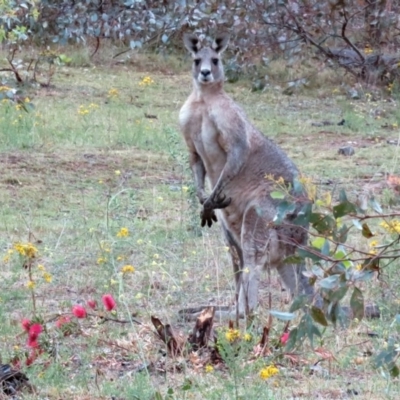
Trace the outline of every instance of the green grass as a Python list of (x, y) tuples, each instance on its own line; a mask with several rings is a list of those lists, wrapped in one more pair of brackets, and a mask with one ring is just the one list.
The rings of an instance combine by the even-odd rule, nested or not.
[[(369, 351), (375, 354), (382, 348), (389, 333), (398, 335), (390, 325), (399, 303), (396, 264), (384, 269), (381, 281), (366, 285), (367, 300), (379, 302), (384, 320), (355, 322), (346, 330), (329, 328), (320, 346), (329, 349), (335, 357), (334, 361), (320, 361), (320, 369), (310, 374), (310, 367), (322, 358), (306, 345), (293, 364), (282, 360), (279, 375), (266, 382), (259, 378), (259, 370), (272, 361), (269, 355), (246, 362), (256, 342), (227, 357), (229, 368), (221, 367), (207, 374), (201, 364), (183, 357), (176, 360), (162, 354), (163, 345), (154, 335), (149, 316), (156, 315), (187, 335), (193, 325), (177, 321), (177, 311), (185, 306), (213, 303), (230, 304), (235, 296), (229, 257), (218, 228), (198, 230), (197, 210), (191, 206), (191, 181), (185, 147), (180, 135), (177, 122), (179, 109), (192, 88), (189, 72), (169, 72), (167, 63), (162, 59), (163, 73), (158, 72), (155, 57), (135, 68), (129, 63), (115, 66), (87, 65), (85, 54), (77, 54), (73, 63), (84, 67), (60, 67), (49, 88), (29, 88), (26, 94), (35, 106), (29, 113), (16, 109), (14, 104), (2, 102), (0, 106), (0, 161), (2, 172), (0, 180), (0, 248), (3, 258), (16, 242), (32, 242), (40, 253), (33, 263), (37, 313), (47, 321), (51, 341), (46, 352), (29, 368), (23, 368), (38, 391), (23, 398), (76, 399), (136, 398), (154, 399), (158, 391), (165, 397), (169, 388), (175, 399), (230, 399), (235, 398), (264, 399), (309, 398), (336, 398), (349, 390), (357, 390), (362, 398), (399, 398), (398, 388), (380, 375), (362, 353)], [(379, 198), (386, 207), (393, 207), (394, 191), (386, 184), (385, 173), (398, 174), (398, 148), (385, 142), (398, 136), (399, 113), (395, 103), (369, 100), (349, 101), (340, 86), (331, 78), (331, 86), (305, 89), (290, 96), (284, 96), (278, 86), (254, 94), (246, 83), (228, 84), (226, 89), (245, 109), (256, 126), (282, 146), (305, 173), (317, 183), (320, 192), (331, 191), (336, 201), (339, 187), (345, 187), (351, 197), (367, 190)], [(0, 353), (2, 363), (27, 350), (25, 336), (20, 325), (22, 318), (32, 318), (33, 312), (27, 272), (14, 252), (8, 262), (0, 261)], [(73, 335), (63, 337), (53, 323), (59, 314), (70, 315), (72, 304), (85, 304), (90, 298), (99, 301), (104, 293), (112, 293), (118, 302), (116, 319), (130, 321), (132, 314), (144, 324), (105, 322), (96, 317), (77, 321)], [(253, 333), (255, 342), (268, 320), (268, 284), (262, 284), (260, 310)], [(269, 279), (274, 309), (288, 309), (275, 273)], [(338, 155), (337, 150), (350, 142), (357, 154), (348, 158)], [(42, 264), (52, 276), (51, 284), (44, 281), (37, 264)], [(135, 273), (121, 275), (122, 265), (134, 265)], [(279, 337), (283, 324), (274, 321), (273, 334)], [(122, 226), (129, 229), (129, 237), (116, 237)], [(377, 332), (378, 338), (365, 336), (366, 331)], [(313, 123), (332, 121), (333, 125), (317, 126)], [(368, 249), (367, 239), (356, 245)], [(148, 75), (155, 83), (142, 84)], [(335, 125), (343, 118), (347, 121), (343, 127)]]

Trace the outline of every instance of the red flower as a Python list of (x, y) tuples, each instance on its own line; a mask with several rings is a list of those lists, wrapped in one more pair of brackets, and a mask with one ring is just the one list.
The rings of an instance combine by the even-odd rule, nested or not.
[(38, 338), (34, 338), (28, 337), (28, 339), (27, 343), (28, 347), (30, 347), (34, 349), (39, 347), (39, 345), (37, 339)]
[(285, 332), (281, 335), (280, 340), (281, 344), (285, 345), (289, 339), (290, 335), (290, 332)]
[(74, 305), (72, 309), (72, 313), (78, 318), (85, 318), (87, 314), (85, 309), (84, 307), (79, 305)]
[(57, 328), (61, 328), (64, 325), (70, 322), (71, 320), (69, 316), (61, 316), (56, 322), (55, 324)]
[(30, 339), (34, 341), (38, 338), (39, 334), (43, 331), (43, 328), (41, 324), (40, 324), (37, 323), (30, 326), (28, 334)]
[(25, 362), (26, 366), (30, 366), (35, 360), (36, 356), (35, 358), (35, 354), (31, 354), (26, 360)]
[(21, 324), (23, 329), (28, 332), (29, 332), (30, 327), (31, 325), (31, 321), (27, 319), (22, 319), (22, 320)]
[(116, 303), (114, 299), (111, 294), (106, 294), (102, 296), (102, 301), (107, 311), (111, 311), (112, 310), (116, 307)]
[(21, 367), (21, 361), (18, 357), (14, 357), (10, 362), (13, 367), (17, 369), (20, 369)]
[(94, 310), (97, 308), (97, 302), (94, 300), (88, 300), (87, 303), (90, 308)]
[(30, 353), (28, 357), (25, 362), (26, 366), (30, 366), (36, 359), (41, 352), (39, 351), (35, 348), (33, 348)]

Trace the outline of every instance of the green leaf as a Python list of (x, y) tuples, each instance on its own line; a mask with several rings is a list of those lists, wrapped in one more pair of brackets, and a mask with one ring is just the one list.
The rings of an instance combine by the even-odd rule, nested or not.
[(309, 301), (309, 299), (307, 295), (303, 294), (301, 295), (296, 297), (293, 301), (289, 310), (292, 313), (304, 307)]
[(289, 321), (295, 318), (295, 314), (294, 313), (284, 312), (273, 310), (271, 310), (269, 314), (281, 320), (285, 321)]
[(396, 364), (394, 364), (390, 369), (389, 371), (392, 378), (395, 378), (399, 376), (400, 371)]
[(330, 253), (330, 247), (329, 240), (325, 240), (325, 241), (321, 249), (321, 254), (324, 254), (322, 255), (328, 256)]
[(343, 248), (341, 246), (338, 251), (334, 254), (334, 258), (337, 260), (341, 260), (341, 262), (345, 268), (350, 268), (352, 265), (351, 261), (347, 259), (347, 254)]
[(280, 224), (285, 218), (287, 214), (293, 213), (296, 209), (296, 205), (293, 203), (284, 200), (279, 203), (279, 204), (277, 208), (277, 213), (274, 219), (275, 224)]
[(272, 191), (270, 194), (271, 198), (274, 199), (284, 199), (285, 197), (285, 193), (278, 191)]
[(374, 235), (371, 231), (367, 224), (368, 223), (363, 223), (362, 226), (362, 235), (367, 238), (370, 238), (374, 236)]
[(291, 222), (294, 224), (302, 226), (306, 226), (309, 224), (312, 211), (312, 204), (310, 203), (306, 203), (298, 212), (296, 218)]
[(333, 232), (333, 236), (334, 240), (340, 243), (345, 243), (347, 240), (348, 228), (345, 223), (343, 226), (339, 229)]
[(307, 250), (303, 249), (297, 249), (297, 253), (301, 258), (306, 259), (304, 258), (309, 258), (315, 261), (321, 261), (322, 258), (317, 254), (315, 254)]
[(333, 207), (333, 214), (335, 219), (339, 218), (345, 215), (356, 213), (356, 206), (352, 203), (348, 201), (345, 201)]
[(397, 355), (397, 351), (396, 353), (393, 348), (389, 348), (391, 349), (381, 351), (376, 357), (374, 361), (375, 366), (379, 368), (380, 367), (387, 366), (385, 365), (392, 364), (393, 366), (393, 361), (396, 355)]
[(373, 198), (371, 200), (370, 198), (370, 203), (373, 209), (379, 214), (383, 213), (382, 212), (382, 209), (379, 203)]
[(304, 263), (304, 259), (297, 255), (293, 255), (286, 257), (283, 261), (284, 264), (299, 264)]
[(321, 337), (321, 334), (318, 328), (314, 325), (313, 320), (310, 315), (306, 314), (305, 316), (304, 325), (306, 332), (307, 335), (311, 345), (312, 348), (313, 346), (313, 339), (314, 335)]
[(342, 300), (346, 294), (348, 290), (349, 287), (348, 286), (344, 284), (344, 286), (339, 287), (337, 290), (331, 291), (325, 295), (330, 302), (335, 303), (336, 303)]
[(323, 246), (326, 240), (324, 237), (317, 237), (316, 239), (311, 242), (311, 245), (316, 248), (320, 250)]
[(339, 200), (341, 203), (349, 201), (348, 200), (344, 189), (341, 189), (339, 195)]
[(192, 381), (190, 379), (186, 378), (185, 379), (181, 388), (184, 391), (190, 390), (192, 387)]
[(320, 308), (313, 306), (311, 308), (311, 316), (315, 322), (316, 322), (324, 326), (328, 326), (328, 323), (325, 316), (323, 312)]
[(325, 289), (332, 289), (338, 286), (340, 275), (332, 275), (326, 278), (325, 278), (318, 282), (319, 286)]
[(362, 226), (359, 220), (353, 219), (352, 222), (355, 227), (360, 230), (362, 230)]
[(325, 276), (325, 272), (323, 268), (321, 266), (317, 265), (314, 264), (311, 269), (311, 272), (315, 275), (320, 278), (323, 278)]
[(310, 222), (312, 225), (314, 229), (316, 229), (318, 233), (323, 234), (331, 234), (336, 224), (335, 220), (330, 216), (329, 215), (325, 215), (321, 213), (312, 213), (310, 217)]
[(364, 300), (363, 295), (360, 289), (356, 287), (355, 287), (350, 300), (350, 306), (352, 310), (354, 318), (356, 318), (359, 320), (363, 319), (364, 313)]
[(363, 270), (368, 271), (378, 271), (378, 273), (380, 269), (379, 266), (379, 258), (377, 257), (371, 257), (367, 259), (366, 258), (363, 264)]
[(294, 194), (299, 195), (304, 194), (305, 191), (304, 188), (303, 184), (295, 177), (293, 180), (293, 190)]
[[(298, 328), (296, 327), (290, 331), (290, 334), (289, 339), (286, 345), (286, 349), (287, 351), (291, 351), (295, 346), (299, 335), (298, 334)], [(301, 340), (301, 337), (298, 338)]]

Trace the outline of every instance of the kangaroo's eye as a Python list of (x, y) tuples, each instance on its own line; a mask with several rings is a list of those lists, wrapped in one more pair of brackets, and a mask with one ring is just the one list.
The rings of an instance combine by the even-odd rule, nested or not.
[(218, 58), (214, 58), (213, 57), (212, 62), (214, 65), (218, 65), (219, 58), (218, 60)]
[(201, 61), (200, 59), (194, 59), (194, 64), (197, 66), (199, 66)]

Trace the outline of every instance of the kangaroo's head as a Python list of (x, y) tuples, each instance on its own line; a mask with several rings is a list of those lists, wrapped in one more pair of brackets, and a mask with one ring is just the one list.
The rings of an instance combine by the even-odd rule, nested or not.
[(229, 40), (229, 35), (225, 34), (218, 35), (215, 39), (211, 47), (206, 47), (200, 48), (198, 37), (192, 34), (186, 34), (184, 37), (184, 42), (185, 46), (192, 55), (193, 59), (193, 63), (192, 72), (195, 82), (200, 85), (208, 85), (219, 82), (223, 82), (224, 78), (224, 73), (220, 55), (227, 47)]

